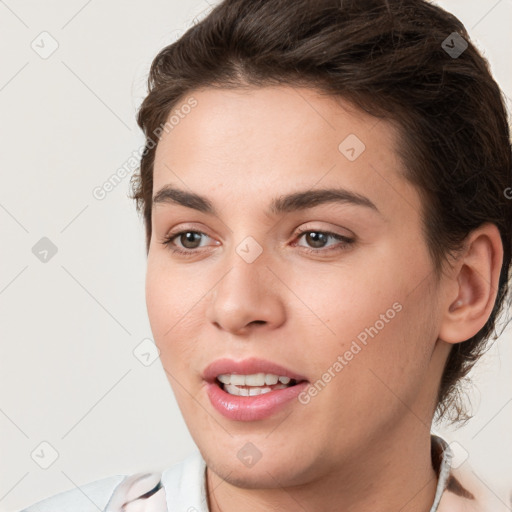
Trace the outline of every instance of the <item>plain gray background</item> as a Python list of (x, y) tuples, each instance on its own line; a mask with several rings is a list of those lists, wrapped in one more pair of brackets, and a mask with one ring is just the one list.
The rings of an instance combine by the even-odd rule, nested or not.
[[(150, 365), (143, 354), (153, 346), (144, 297), (145, 259), (143, 226), (129, 197), (129, 174), (100, 201), (92, 193), (121, 168), (133, 171), (133, 155), (144, 142), (135, 120), (135, 112), (145, 94), (147, 72), (155, 54), (185, 31), (196, 15), (203, 16), (209, 7), (205, 0), (184, 1), (56, 0), (44, 2), (0, 1), (1, 66), (0, 71), (0, 146), (1, 164), (0, 215), (2, 242), (0, 273), (0, 450), (0, 511), (14, 511), (60, 491), (115, 474), (165, 469), (195, 450), (158, 358)], [(510, 326), (479, 365), (471, 395), (476, 416), (465, 428), (438, 430), (452, 445), (461, 461), (467, 458), (480, 480), (505, 501), (512, 488), (512, 338)], [(509, 98), (512, 94), (512, 75), (510, 66), (512, 1), (446, 0), (437, 3), (459, 16), (490, 63), (495, 77)]]

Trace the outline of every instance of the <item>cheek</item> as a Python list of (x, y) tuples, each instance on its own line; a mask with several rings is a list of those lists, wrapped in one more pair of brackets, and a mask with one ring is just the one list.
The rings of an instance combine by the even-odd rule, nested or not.
[(351, 335), (343, 338), (343, 347), (339, 349), (343, 362), (343, 379), (338, 380), (338, 385), (350, 390), (349, 405), (363, 417), (373, 411), (381, 412), (385, 409), (398, 410), (406, 403), (414, 403), (428, 377), (430, 358), (436, 341), (435, 330), (431, 315), (432, 302), (425, 287), (420, 287), (411, 294), (392, 292), (388, 298), (370, 308), (371, 314), (361, 314), (362, 322), (351, 323)]
[[(385, 275), (382, 271), (374, 266), (354, 267), (347, 269), (340, 269), (336, 272), (331, 268), (323, 274), (305, 274), (294, 276), (296, 294), (300, 297), (304, 297), (304, 301), (317, 318), (315, 325), (318, 330), (318, 323), (323, 324), (323, 334), (327, 339), (338, 340), (337, 348), (341, 348), (348, 342), (378, 322), (377, 327), (382, 330), (382, 322), (386, 320), (386, 325), (397, 316), (398, 305), (393, 306), (401, 296), (400, 291), (390, 274)], [(363, 340), (365, 335), (360, 335)], [(384, 315), (383, 321), (380, 315)]]
[(201, 297), (197, 286), (187, 286), (188, 281), (184, 281), (179, 271), (169, 267), (164, 255), (150, 255), (148, 260), (145, 289), (147, 310), (149, 319), (154, 336), (160, 341), (173, 335), (177, 329), (183, 329), (182, 323), (187, 323), (191, 317), (193, 305)]
[[(371, 436), (376, 431), (389, 428), (390, 424), (407, 415), (417, 401), (427, 377), (429, 358), (421, 312), (403, 298), (390, 310), (387, 299), (381, 304), (371, 304), (366, 310), (353, 311), (352, 315), (344, 313), (338, 324), (336, 342), (323, 345), (321, 350), (315, 349), (316, 364), (314, 385), (319, 391), (306, 406), (323, 418), (319, 430), (334, 445), (358, 442), (359, 436)], [(387, 323), (378, 316), (387, 312)], [(358, 425), (357, 429), (352, 428), (354, 424)]]
[(379, 267), (369, 261), (346, 272), (342, 270), (337, 274), (316, 275), (314, 279), (303, 277), (299, 288), (301, 295), (307, 298), (307, 304), (320, 320), (303, 322), (302, 326), (309, 331), (309, 339), (316, 332), (316, 342), (312, 348), (316, 356), (315, 371), (320, 379), (328, 371), (337, 375), (343, 375), (332, 388), (345, 387), (373, 390), (383, 385), (372, 372), (383, 376), (390, 385), (399, 387), (408, 385), (408, 379), (425, 371), (435, 339), (431, 315), (432, 305), (428, 282), (428, 264), (423, 265), (420, 256), (416, 260), (416, 266), (406, 265), (399, 255), (389, 253), (387, 258), (379, 257)]
[(199, 286), (187, 286), (191, 281), (174, 269), (170, 269), (164, 258), (153, 256), (148, 259), (145, 290), (148, 316), (155, 343), (160, 351), (160, 357), (162, 365), (175, 392), (179, 395), (180, 387), (175, 385), (174, 376), (181, 382), (190, 377), (191, 368), (190, 363), (196, 361), (201, 350), (200, 343), (201, 325), (204, 321), (203, 303), (201, 299), (205, 291)]
[(164, 291), (167, 289), (167, 284), (163, 278), (164, 275), (154, 262), (150, 256), (147, 269), (145, 288), (147, 312), (153, 334), (158, 345), (159, 341), (170, 327), (169, 323), (171, 319), (168, 314), (171, 309), (172, 304), (169, 304), (169, 294)]
[(179, 326), (179, 318), (183, 317), (179, 302), (183, 303), (181, 294), (174, 292), (177, 286), (170, 278), (163, 268), (155, 262), (155, 258), (149, 259), (147, 269), (145, 291), (148, 316), (155, 343), (160, 351), (160, 357), (164, 368), (168, 369), (171, 362), (177, 358), (171, 357), (172, 353), (175, 348), (172, 342), (175, 337), (176, 331)]

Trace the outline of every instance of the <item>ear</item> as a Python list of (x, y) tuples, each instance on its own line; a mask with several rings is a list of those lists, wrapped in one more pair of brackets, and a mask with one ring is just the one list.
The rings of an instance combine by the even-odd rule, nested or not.
[(467, 340), (476, 334), (486, 323), (493, 309), (497, 295), (499, 280), (503, 259), (503, 247), (497, 225), (486, 223), (468, 234), (465, 247), (459, 256), (451, 271), (445, 300), (443, 305), (442, 320), (438, 337), (448, 343), (458, 343)]

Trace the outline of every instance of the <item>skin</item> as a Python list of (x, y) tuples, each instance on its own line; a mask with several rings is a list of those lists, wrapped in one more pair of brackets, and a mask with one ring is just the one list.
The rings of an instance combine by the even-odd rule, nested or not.
[[(176, 204), (154, 204), (146, 283), (146, 298), (150, 323), (163, 365), (188, 428), (206, 462), (210, 511), (286, 511), (290, 510), (426, 512), (433, 503), (437, 479), (430, 460), (430, 428), (443, 367), (452, 345), (470, 338), (486, 323), (495, 299), (502, 252), (498, 229), (489, 223), (470, 234), (467, 248), (437, 281), (422, 232), (420, 196), (415, 188), (402, 177), (403, 165), (397, 156), (398, 135), (386, 120), (379, 121), (341, 100), (323, 96), (314, 90), (281, 86), (231, 90), (205, 89), (193, 91), (198, 105), (168, 133), (163, 133), (156, 150), (153, 194), (168, 184), (206, 196), (219, 211), (218, 217)], [(257, 422), (237, 422), (224, 417), (211, 406), (200, 374), (215, 358), (261, 357), (290, 368), (315, 383), (350, 347), (354, 339), (397, 302), (403, 307), (306, 406), (294, 401), (272, 416)], [(341, 186), (369, 198), (381, 212), (352, 204), (327, 203), (305, 210), (272, 216), (265, 213), (272, 198), (295, 191)], [(195, 244), (183, 236), (174, 238), (175, 247), (197, 252), (186, 258), (162, 243), (167, 234), (181, 230), (205, 233)], [(356, 240), (346, 247), (329, 237), (319, 244), (296, 231), (300, 227), (339, 234)], [(349, 161), (337, 147), (350, 134), (355, 134), (367, 147), (355, 161)], [(250, 235), (260, 244), (263, 253), (249, 264), (236, 253), (236, 246)], [(236, 454), (249, 441), (261, 452), (261, 460), (247, 468)], [(318, 250), (317, 254), (306, 253), (307, 247)]]

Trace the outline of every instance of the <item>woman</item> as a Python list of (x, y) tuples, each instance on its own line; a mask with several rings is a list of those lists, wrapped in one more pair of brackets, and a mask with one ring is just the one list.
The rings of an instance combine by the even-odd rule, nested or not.
[(444, 440), (430, 433), (433, 418), (466, 419), (459, 384), (482, 353), (505, 303), (511, 259), (512, 218), (510, 137), (505, 108), (499, 88), (459, 20), (445, 11), (422, 0), (389, 1), (225, 0), (198, 24), (157, 55), (151, 67), (148, 94), (140, 108), (137, 119), (146, 136), (146, 147), (134, 185), (134, 197), (145, 221), (148, 260), (146, 290), (149, 319), (162, 364), (199, 452), (162, 473), (117, 476), (90, 484), (85, 495), (69, 491), (25, 510), (65, 510), (226, 512), (244, 510), (455, 512), (459, 510), (508, 510), (503, 503), (474, 477), (467, 466), (451, 467), (452, 452)]

